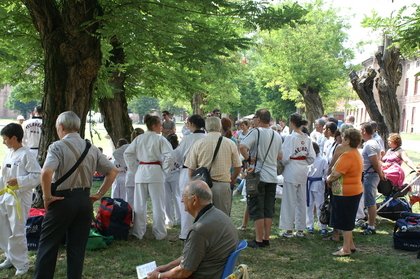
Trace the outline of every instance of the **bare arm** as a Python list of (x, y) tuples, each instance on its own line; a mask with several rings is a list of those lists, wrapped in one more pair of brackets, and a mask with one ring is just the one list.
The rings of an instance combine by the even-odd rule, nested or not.
[[(416, 170), (416, 166), (415, 165), (404, 150), (402, 150), (400, 155), (402, 159), (406, 164), (409, 167), (413, 170)], [(418, 173), (420, 170), (417, 170)]]
[(117, 168), (113, 167), (106, 175), (103, 182), (101, 186), (96, 194), (90, 196), (91, 201), (94, 202), (102, 198), (112, 185), (112, 184), (119, 172)]
[(54, 170), (48, 168), (44, 168), (41, 172), (41, 186), (43, 194), (44, 206), (45, 209), (48, 210), (48, 206), (55, 201), (64, 199), (65, 198), (61, 197), (52, 196), (51, 191), (51, 186), (52, 178), (54, 171)]
[(373, 168), (378, 174), (381, 180), (385, 180), (383, 172), (381, 167), (381, 163), (377, 155), (374, 155), (369, 157), (370, 163), (371, 163)]
[(242, 144), (240, 144), (239, 147), (240, 154), (244, 157), (245, 160), (248, 160), (249, 158), (249, 151), (248, 147)]
[(159, 278), (159, 274), (160, 274), (160, 278), (187, 278), (191, 276), (192, 272), (183, 268), (180, 264), (182, 259), (181, 257), (165, 265), (157, 267), (153, 272), (149, 273), (147, 278), (150, 279), (155, 279)]

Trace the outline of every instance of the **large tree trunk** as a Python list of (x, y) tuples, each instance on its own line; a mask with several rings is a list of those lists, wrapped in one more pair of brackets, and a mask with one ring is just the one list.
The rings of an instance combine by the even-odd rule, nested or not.
[[(358, 95), (360, 99), (364, 104), (367, 111), (371, 119), (378, 123), (378, 132), (383, 139), (388, 139), (389, 131), (386, 124), (383, 116), (380, 111), (374, 98), (373, 90), (373, 86), (375, 78), (377, 74), (374, 69), (371, 68), (360, 78), (354, 70), (350, 74), (351, 83), (354, 89)], [(385, 143), (386, 146), (386, 140)]]
[(194, 93), (194, 94), (191, 101), (191, 105), (193, 110), (193, 114), (197, 114), (203, 116), (204, 114), (204, 110), (203, 112), (202, 106), (204, 103), (204, 94), (200, 92), (196, 92), (198, 93)]
[[(99, 100), (99, 107), (101, 112), (104, 116), (104, 125), (115, 146), (120, 138), (124, 138), (129, 141), (131, 140), (131, 133), (133, 129), (131, 120), (128, 114), (127, 102), (125, 94), (125, 89), (124, 85), (126, 76), (124, 72), (118, 71), (114, 71), (111, 76), (109, 82), (113, 89), (113, 98), (103, 98)], [(111, 39), (111, 44), (113, 47), (110, 59), (112, 64), (117, 65), (122, 65), (125, 61), (125, 57), (124, 50), (116, 36)]]
[(306, 116), (309, 123), (308, 122), (308, 127), (310, 131), (312, 131), (313, 123), (324, 114), (324, 110), (322, 101), (318, 91), (308, 86), (304, 85), (299, 88), (299, 91), (303, 97), (304, 100)]
[(402, 66), (400, 62), (400, 52), (398, 48), (394, 47), (387, 48), (387, 43), (384, 47), (384, 52), (377, 52), (375, 55), (377, 61), (380, 67), (379, 72), (379, 76), (376, 80), (375, 86), (378, 90), (382, 113), (384, 117), (385, 123), (391, 133), (400, 133), (400, 109), (396, 95), (396, 91), (402, 76)]
[(72, 110), (81, 118), (81, 128), (80, 132), (83, 138), (84, 134), (87, 113), (90, 105), (93, 89), (101, 62), (100, 40), (95, 35), (98, 27), (97, 23), (85, 24), (94, 19), (100, 12), (100, 7), (97, 0), (86, 0), (82, 2), (77, 0), (61, 1), (60, 5), (56, 1), (42, 0), (22, 0), (28, 9), (35, 27), (39, 32), (44, 53), (44, 69), (45, 75), (43, 105), (44, 112), (43, 135), (40, 145), (39, 154), (42, 162), (45, 158), (49, 144), (58, 138), (56, 133), (55, 122), (58, 115), (63, 111)]

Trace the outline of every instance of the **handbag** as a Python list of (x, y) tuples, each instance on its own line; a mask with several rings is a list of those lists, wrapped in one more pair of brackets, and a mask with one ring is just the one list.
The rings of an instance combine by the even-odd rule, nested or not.
[[(259, 191), (258, 190), (258, 186), (260, 182), (260, 171), (256, 171), (255, 168), (252, 172), (248, 173), (245, 179), (246, 179), (246, 192), (249, 197), (253, 197), (258, 195)], [(265, 155), (262, 163), (261, 168), (262, 169), (270, 149), (273, 141), (274, 135), (274, 130), (267, 151)], [(257, 146), (256, 160), (258, 160), (258, 148), (260, 133), (258, 129), (257, 128), (258, 133)]]
[(210, 174), (211, 168), (219, 150), (223, 137), (224, 136), (220, 136), (216, 146), (210, 166), (209, 170), (207, 167), (202, 167), (195, 169), (192, 173), (192, 180), (202, 180), (202, 181), (206, 182), (209, 187), (212, 188), (213, 184), (212, 182), (213, 182)]
[(323, 204), (320, 205), (320, 211), (319, 222), (322, 224), (327, 225), (330, 223), (331, 207), (330, 198), (327, 196), (326, 195)]

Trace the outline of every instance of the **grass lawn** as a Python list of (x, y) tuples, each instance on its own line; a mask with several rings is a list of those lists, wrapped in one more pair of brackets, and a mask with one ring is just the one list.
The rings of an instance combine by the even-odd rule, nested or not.
[[(251, 278), (375, 278), (419, 278), (420, 270), (420, 260), (416, 259), (416, 254), (412, 252), (401, 251), (393, 249), (392, 238), (393, 222), (380, 218), (378, 220), (377, 235), (364, 237), (359, 229), (354, 231), (355, 242), (358, 250), (355, 254), (347, 258), (337, 258), (330, 255), (342, 244), (322, 240), (319, 234), (309, 235), (303, 239), (284, 239), (278, 236), (279, 232), (278, 228), (280, 199), (276, 203), (276, 213), (273, 224), (271, 246), (265, 249), (247, 249), (241, 253), (239, 263), (248, 264)], [(148, 231), (144, 240), (138, 240), (132, 237), (127, 241), (115, 241), (106, 249), (98, 251), (88, 251), (86, 255), (83, 278), (102, 279), (121, 278), (136, 279), (135, 266), (144, 263), (155, 260), (159, 265), (164, 264), (178, 257), (182, 250), (182, 242), (178, 240), (179, 226), (168, 230), (168, 240), (159, 241), (153, 240), (149, 219)], [(241, 197), (235, 196), (233, 200), (232, 219), (236, 227), (241, 225), (245, 203), (240, 201)], [(61, 249), (58, 258), (55, 278), (66, 278), (66, 263), (65, 250)], [(103, 136), (99, 139), (96, 135), (92, 141), (98, 146), (103, 146), (106, 155), (111, 155), (109, 144)], [(240, 239), (253, 239), (254, 233), (251, 221), (247, 231), (239, 232)], [(30, 278), (33, 273), (36, 254), (31, 251), (30, 256), (31, 266), (29, 274), (21, 278)], [(15, 270), (0, 270), (0, 279), (13, 277)], [(409, 156), (416, 162), (420, 162), (420, 152), (409, 152)], [(1, 144), (0, 151), (0, 159), (2, 159), (6, 148)], [(104, 135), (103, 127), (97, 126), (96, 128), (99, 134)], [(420, 212), (420, 206), (418, 203), (414, 208), (414, 212)], [(0, 261), (4, 259), (0, 253)], [(94, 187), (98, 187), (97, 182)]]

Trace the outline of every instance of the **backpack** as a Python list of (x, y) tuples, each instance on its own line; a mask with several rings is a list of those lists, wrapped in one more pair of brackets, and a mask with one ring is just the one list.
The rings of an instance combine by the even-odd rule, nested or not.
[(397, 220), (394, 229), (393, 237), (394, 241), (394, 248), (397, 249), (412, 251), (420, 251), (420, 214), (410, 213), (403, 213), (402, 218)]
[(38, 248), (39, 241), (40, 237), (42, 224), (44, 217), (45, 213), (45, 209), (41, 209), (31, 208), (29, 212), (29, 216), (26, 222), (26, 231), (27, 247), (29, 251), (35, 250), (35, 252)]
[(95, 227), (98, 231), (98, 232), (104, 236), (113, 236), (117, 240), (127, 240), (128, 238), (129, 230), (132, 224), (132, 208), (127, 202), (122, 199), (118, 198), (103, 197), (96, 217), (95, 223)]

